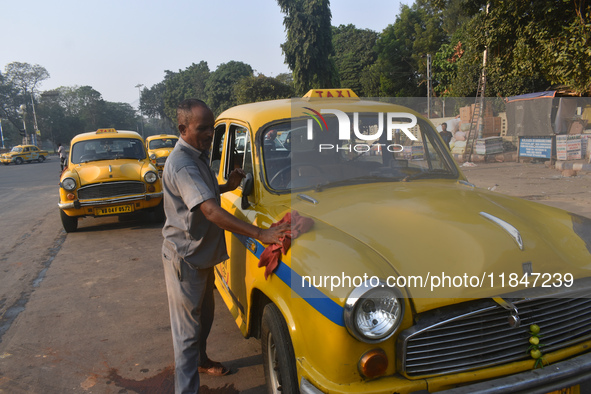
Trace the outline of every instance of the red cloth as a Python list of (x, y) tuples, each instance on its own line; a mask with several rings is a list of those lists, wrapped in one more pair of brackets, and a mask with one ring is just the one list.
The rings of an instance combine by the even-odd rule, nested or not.
[(280, 221), (272, 224), (271, 227), (274, 227), (283, 223), (287, 222), (291, 224), (291, 231), (284, 236), (282, 240), (282, 244), (271, 244), (262, 252), (258, 267), (266, 266), (265, 273), (265, 280), (269, 277), (277, 267), (282, 256), (282, 254), (286, 254), (291, 245), (291, 240), (308, 231), (313, 227), (314, 222), (311, 218), (301, 217), (297, 211), (293, 211), (287, 213)]

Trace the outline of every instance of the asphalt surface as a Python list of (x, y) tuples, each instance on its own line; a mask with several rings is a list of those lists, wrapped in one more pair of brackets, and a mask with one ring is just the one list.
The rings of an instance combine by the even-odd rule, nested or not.
[[(82, 219), (79, 232), (67, 234), (62, 229), (57, 207), (59, 162), (53, 157), (44, 163), (0, 166), (0, 268), (0, 393), (173, 393), (173, 359), (166, 294), (160, 257), (161, 235), (159, 226), (148, 222), (140, 215), (122, 222), (115, 217)], [(490, 163), (464, 169), (469, 180), (478, 186), (564, 208), (591, 218), (591, 173), (581, 173), (575, 177), (562, 177), (560, 172), (547, 168), (542, 164)], [(218, 296), (214, 326), (209, 341), (210, 358), (224, 362), (234, 373), (224, 377), (202, 377), (203, 393), (265, 393), (260, 345), (257, 340), (243, 338), (222, 301)]]

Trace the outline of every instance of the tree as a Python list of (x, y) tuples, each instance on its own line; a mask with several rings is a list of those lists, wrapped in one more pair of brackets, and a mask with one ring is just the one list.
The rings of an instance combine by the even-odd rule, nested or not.
[(285, 16), (284, 23), (287, 34), (287, 41), (281, 45), (285, 58), (285, 62), (293, 73), (296, 95), (302, 95), (312, 88), (330, 88), (336, 86), (338, 82), (335, 66), (330, 57), (333, 53), (332, 40), (331, 16), (329, 0), (276, 0)]
[(237, 104), (242, 104), (246, 103), (277, 99), (290, 98), (294, 96), (293, 88), (275, 78), (267, 77), (261, 74), (261, 75), (245, 77), (238, 81), (234, 86), (234, 94)]
[(224, 110), (236, 105), (237, 101), (234, 92), (235, 85), (243, 78), (253, 76), (253, 71), (251, 66), (242, 62), (236, 61), (230, 61), (230, 62), (219, 65), (217, 69), (211, 74), (206, 83), (205, 89), (206, 101), (214, 113), (218, 115)]
[[(33, 114), (31, 106), (35, 101), (35, 90), (41, 82), (49, 78), (49, 74), (45, 68), (39, 65), (31, 65), (27, 63), (13, 62), (5, 66), (5, 71), (2, 82), (3, 88), (0, 94), (4, 95), (2, 106), (2, 115), (7, 117), (15, 126), (18, 125), (18, 118), (22, 118), (17, 109), (24, 103), (27, 108), (25, 114)], [(34, 128), (32, 121), (32, 116), (24, 116), (27, 123), (27, 129), (30, 133)], [(23, 126), (17, 126), (19, 129)]]
[(442, 18), (441, 13), (431, 7), (427, 1), (418, 1), (410, 7), (403, 4), (401, 11), (394, 24), (388, 26), (381, 34), (376, 46), (380, 76), (380, 85), (381, 95), (397, 97), (426, 97), (427, 90), (426, 59), (428, 54), (435, 54), (442, 44), (447, 43), (449, 39), (442, 28)]
[(350, 24), (333, 27), (332, 33), (334, 52), (333, 60), (337, 70), (340, 81), (340, 86), (344, 88), (350, 88), (360, 96), (367, 96), (369, 92), (365, 92), (362, 82), (362, 77), (377, 60), (377, 54), (374, 48), (378, 37), (378, 33), (368, 29), (358, 29), (354, 25)]
[(176, 111), (180, 102), (188, 98), (195, 98), (206, 99), (205, 87), (210, 75), (210, 71), (207, 62), (202, 61), (197, 64), (194, 63), (185, 69), (177, 72), (165, 71), (164, 86), (164, 90), (162, 94), (163, 106), (163, 111), (164, 117), (170, 120), (171, 124), (176, 124)]
[[(526, 2), (512, 2), (498, 0), (491, 1), (488, 14), (483, 7), (466, 26), (466, 53), (459, 65), (458, 78), (466, 79), (463, 70), (467, 64), (482, 61), (482, 53), (488, 46), (487, 81), (487, 95), (492, 96), (496, 95), (507, 96), (547, 89), (552, 84), (562, 84), (568, 86), (578, 95), (591, 94), (591, 14), (591, 5), (582, 0), (534, 0)], [(477, 81), (472, 81), (473, 87)]]

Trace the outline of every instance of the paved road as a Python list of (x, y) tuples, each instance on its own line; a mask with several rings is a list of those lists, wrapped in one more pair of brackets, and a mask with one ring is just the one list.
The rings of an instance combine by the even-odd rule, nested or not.
[[(0, 167), (0, 216), (3, 224), (0, 228), (0, 333), (0, 393), (173, 393), (172, 376), (173, 359), (166, 294), (160, 257), (161, 235), (159, 226), (151, 224), (141, 217), (120, 223), (116, 217), (82, 219), (77, 233), (66, 234), (62, 229), (57, 208), (58, 192), (59, 162), (53, 158), (47, 162)], [(215, 326), (210, 341), (210, 357), (225, 362), (235, 372), (226, 378), (202, 378), (205, 393), (263, 393), (264, 379), (258, 340), (244, 340), (222, 301), (218, 298)]]
[[(78, 232), (67, 235), (62, 229), (57, 208), (59, 162), (53, 157), (46, 162), (0, 167), (0, 257), (0, 393), (172, 393), (172, 375), (173, 359), (165, 291), (160, 255), (161, 236), (159, 227), (148, 223), (141, 217), (120, 223), (117, 218), (83, 219)], [(559, 173), (539, 165), (518, 165), (514, 163), (478, 165), (467, 170), (470, 181), (482, 187), (496, 187), (500, 191), (560, 206), (589, 216), (590, 174), (574, 178), (558, 178)], [(223, 302), (218, 298), (215, 323), (210, 341), (210, 356), (229, 365), (235, 373), (221, 378), (204, 377), (204, 393), (264, 393), (264, 382), (259, 342), (253, 339), (243, 340)]]

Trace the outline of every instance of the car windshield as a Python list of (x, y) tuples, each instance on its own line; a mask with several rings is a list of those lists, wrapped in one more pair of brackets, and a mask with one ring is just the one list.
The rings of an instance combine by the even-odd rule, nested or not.
[(76, 142), (72, 147), (71, 158), (71, 162), (75, 164), (104, 160), (129, 159), (141, 160), (146, 158), (146, 152), (141, 140), (133, 138), (105, 138), (101, 139), (95, 139)]
[(163, 139), (155, 139), (150, 141), (149, 144), (149, 149), (152, 150), (166, 148), (172, 148), (176, 145), (177, 139), (167, 138)]
[(391, 140), (387, 138), (387, 133), (381, 122), (383, 132), (379, 132), (380, 124), (377, 113), (365, 113), (349, 118), (357, 120), (357, 125), (351, 128), (350, 138), (346, 139), (338, 132), (339, 128), (338, 119), (334, 116), (324, 115), (325, 122), (307, 122), (311, 119), (298, 119), (270, 126), (262, 133), (263, 159), (267, 185), (274, 190), (284, 192), (309, 189), (321, 190), (342, 185), (440, 178), (457, 178), (459, 174), (447, 149), (438, 138), (434, 129), (428, 122), (418, 119), (416, 125), (404, 132), (399, 129), (393, 130)]
[(20, 153), (24, 150), (23, 149), (22, 147), (13, 147), (11, 151), (11, 152)]

